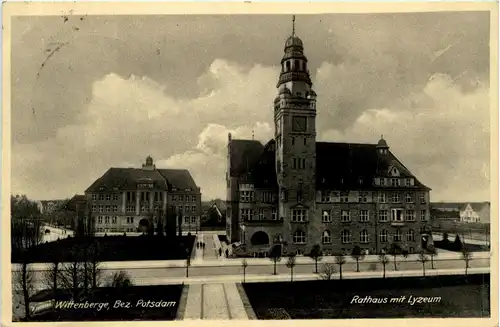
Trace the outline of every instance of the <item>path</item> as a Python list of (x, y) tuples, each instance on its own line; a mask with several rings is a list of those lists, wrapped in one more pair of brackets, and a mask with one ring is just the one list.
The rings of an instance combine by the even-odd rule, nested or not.
[(184, 312), (179, 312), (179, 319), (185, 320), (188, 319), (231, 319), (248, 320), (248, 316), (238, 291), (235, 283), (217, 283), (213, 284), (190, 284), (188, 289), (186, 304)]

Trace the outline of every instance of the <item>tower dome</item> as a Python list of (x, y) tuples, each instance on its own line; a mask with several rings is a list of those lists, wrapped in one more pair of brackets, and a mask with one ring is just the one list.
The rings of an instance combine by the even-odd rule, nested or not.
[(301, 39), (297, 36), (294, 34), (287, 39), (285, 45), (285, 49), (291, 47), (296, 47), (303, 48), (303, 43)]

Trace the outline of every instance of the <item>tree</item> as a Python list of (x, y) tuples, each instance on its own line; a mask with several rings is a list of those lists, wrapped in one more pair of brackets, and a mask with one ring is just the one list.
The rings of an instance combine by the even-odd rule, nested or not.
[(293, 270), (296, 264), (296, 253), (295, 255), (294, 253), (289, 255), (286, 264), (287, 268), (289, 268), (291, 272), (291, 282), (293, 282)]
[(52, 261), (49, 265), (48, 270), (43, 273), (42, 277), (44, 284), (48, 285), (48, 287), (52, 292), (55, 300), (58, 300), (59, 287), (61, 276), (61, 263), (58, 256), (54, 256)]
[(71, 294), (72, 298), (74, 302), (79, 302), (81, 295), (81, 291), (84, 287), (84, 284), (86, 280), (84, 275), (86, 262), (82, 262), (78, 252), (69, 254), (69, 261), (64, 264), (61, 270), (61, 284), (62, 288), (69, 290)]
[(315, 264), (315, 273), (318, 273), (318, 261), (321, 261), (323, 254), (320, 245), (316, 244), (312, 247), (310, 254), (309, 252), (309, 257), (314, 260)]
[(389, 252), (389, 254), (393, 256), (394, 268), (395, 271), (397, 271), (397, 262), (396, 260), (397, 256), (401, 254), (401, 248), (398, 244), (394, 243), (392, 243)]
[(383, 277), (385, 280), (386, 274), (386, 266), (389, 262), (389, 259), (385, 253), (380, 253), (378, 257), (379, 262), (382, 264), (383, 268)]
[(448, 233), (444, 232), (446, 233), (443, 233), (443, 243), (449, 243), (449, 238)]
[(242, 263), (243, 271), (243, 283), (247, 282), (246, 281), (246, 268), (248, 267), (248, 263), (246, 259), (243, 259)]
[(114, 273), (109, 281), (108, 281), (107, 285), (108, 287), (117, 288), (122, 288), (134, 286), (131, 280), (131, 278), (127, 272), (123, 271), (119, 271)]
[(15, 281), (17, 285), (17, 289), (19, 289), (22, 293), (23, 302), (24, 306), (26, 320), (30, 320), (31, 316), (31, 312), (30, 299), (33, 294), (34, 290), (34, 271), (31, 269), (30, 262), (24, 259), (20, 265), (20, 269), (15, 274)]
[(423, 273), (424, 278), (425, 276), (425, 264), (428, 260), (429, 262), (429, 258), (424, 251), (423, 249), (419, 254), (417, 260), (422, 263)]
[(101, 274), (99, 257), (100, 255), (100, 251), (99, 244), (97, 241), (93, 240), (91, 244), (90, 249), (88, 261), (90, 277), (91, 285), (93, 289), (99, 287)]
[(339, 267), (339, 277), (341, 281), (342, 279), (342, 267), (346, 262), (345, 256), (341, 253), (335, 255), (335, 262)]
[(463, 247), (463, 245), (459, 235), (457, 234), (454, 241), (453, 246), (456, 251), (461, 251)]
[(364, 259), (364, 255), (365, 256), (361, 248), (357, 245), (353, 248), (351, 255), (352, 258), (356, 260), (356, 271), (359, 272), (360, 272), (359, 267), (359, 261)]
[(472, 259), (472, 254), (468, 249), (467, 247), (463, 247), (461, 252), (462, 256), (462, 260), (464, 260), (465, 264), (465, 273), (466, 277), (468, 273), (468, 268), (470, 268), (470, 262)]
[(271, 261), (272, 261), (274, 266), (274, 270), (273, 274), (276, 275), (277, 275), (276, 267), (278, 262), (282, 261), (281, 260), (282, 255), (281, 251), (281, 247), (280, 245), (276, 245), (272, 247), (269, 257)]
[(186, 259), (185, 265), (186, 267), (186, 277), (189, 277), (189, 268), (191, 264), (191, 258), (189, 254)]
[(322, 265), (322, 269), (321, 278), (324, 280), (331, 280), (336, 271), (335, 265), (330, 263), (327, 263)]
[(435, 269), (434, 266), (434, 256), (435, 258), (438, 254), (438, 252), (435, 246), (434, 245), (430, 245), (428, 248), (428, 252), (430, 256), (431, 265), (431, 269)]

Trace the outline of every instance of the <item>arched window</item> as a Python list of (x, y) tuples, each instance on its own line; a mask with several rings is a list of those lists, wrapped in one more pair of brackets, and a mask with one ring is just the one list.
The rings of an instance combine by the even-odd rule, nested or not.
[(291, 67), (290, 61), (286, 61), (285, 64), (285, 72), (291, 71), (290, 70), (290, 65)]
[(401, 240), (401, 234), (400, 230), (396, 230), (394, 233), (393, 241), (396, 242), (400, 242)]
[(415, 231), (411, 229), (407, 232), (406, 237), (407, 241), (415, 241)]
[(379, 234), (379, 239), (381, 243), (383, 243), (388, 242), (388, 234), (387, 230), (381, 230)]
[(367, 230), (365, 229), (360, 232), (360, 242), (363, 243), (368, 243), (369, 241), (369, 235)]
[(322, 235), (322, 242), (323, 244), (327, 244), (331, 243), (331, 233), (327, 230), (325, 230)]
[(341, 233), (341, 240), (343, 244), (350, 243), (351, 243), (351, 232), (348, 230), (343, 230)]
[(298, 244), (305, 244), (306, 242), (306, 236), (305, 232), (298, 230), (300, 231), (296, 231), (293, 235), (293, 243)]

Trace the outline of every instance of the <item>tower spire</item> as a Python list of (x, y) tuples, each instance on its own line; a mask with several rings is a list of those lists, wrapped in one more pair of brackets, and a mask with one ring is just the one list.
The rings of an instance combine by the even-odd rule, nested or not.
[(292, 35), (295, 36), (295, 15), (293, 15), (292, 24)]

